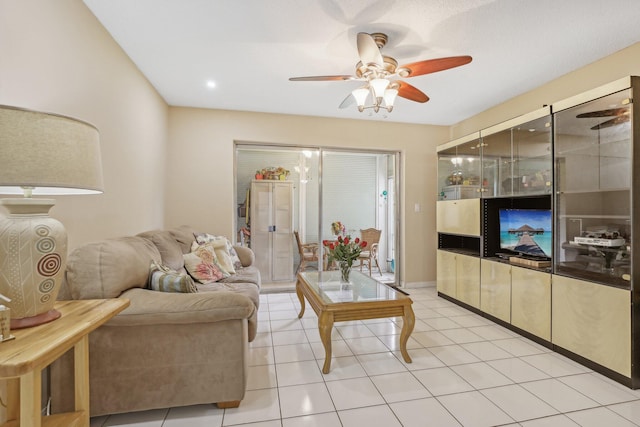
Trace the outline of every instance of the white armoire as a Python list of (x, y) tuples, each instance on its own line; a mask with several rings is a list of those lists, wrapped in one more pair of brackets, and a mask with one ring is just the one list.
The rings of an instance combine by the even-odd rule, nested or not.
[(251, 247), (255, 254), (256, 265), (260, 271), (262, 282), (266, 283), (278, 281), (290, 281), (294, 279), (293, 260), (293, 181), (254, 180), (251, 185), (250, 200), (250, 213)]

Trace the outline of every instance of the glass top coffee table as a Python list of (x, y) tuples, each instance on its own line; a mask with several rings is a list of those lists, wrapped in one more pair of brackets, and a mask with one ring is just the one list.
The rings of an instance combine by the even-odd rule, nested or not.
[(320, 337), (325, 350), (325, 360), (322, 372), (326, 374), (330, 371), (332, 349), (331, 344), (331, 334), (334, 322), (356, 320), (393, 317), (403, 317), (403, 322), (399, 343), (402, 357), (408, 364), (412, 361), (406, 349), (406, 345), (415, 323), (415, 317), (411, 306), (413, 301), (405, 294), (385, 284), (379, 282), (357, 271), (351, 271), (349, 283), (340, 283), (340, 271), (300, 272), (297, 277), (296, 292), (301, 304), (301, 309), (298, 318), (302, 317), (305, 310), (305, 298), (318, 316), (318, 325)]

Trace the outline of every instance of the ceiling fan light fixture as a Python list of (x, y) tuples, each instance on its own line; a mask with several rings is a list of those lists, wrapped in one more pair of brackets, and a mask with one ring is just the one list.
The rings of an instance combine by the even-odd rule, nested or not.
[[(354, 75), (340, 75), (297, 77), (288, 79), (294, 81), (336, 81), (355, 80), (364, 81), (366, 86), (352, 91), (353, 98), (347, 96), (338, 107), (342, 109), (352, 105), (355, 98), (359, 112), (369, 109), (377, 113), (382, 109), (391, 112), (397, 96), (414, 102), (423, 103), (429, 101), (429, 97), (419, 89), (405, 82), (397, 80), (391, 81), (389, 79), (413, 77), (429, 74), (465, 65), (472, 61), (471, 56), (460, 56), (431, 59), (424, 60), (398, 66), (396, 59), (390, 56), (382, 55), (381, 50), (386, 44), (388, 40), (387, 35), (382, 33), (371, 33), (359, 32), (356, 37), (359, 60), (356, 65)], [(371, 105), (365, 105), (370, 91), (372, 95)]]
[(370, 91), (368, 87), (360, 87), (360, 88), (353, 90), (352, 93), (353, 97), (355, 98), (358, 109), (361, 112), (363, 112), (366, 101), (367, 96), (368, 96)]

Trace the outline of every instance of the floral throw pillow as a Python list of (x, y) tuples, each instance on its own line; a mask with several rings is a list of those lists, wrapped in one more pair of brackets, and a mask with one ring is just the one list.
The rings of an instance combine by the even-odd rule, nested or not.
[(195, 234), (195, 241), (200, 245), (221, 240), (225, 242), (226, 251), (231, 259), (234, 271), (243, 267), (238, 255), (232, 244), (226, 237), (222, 236), (215, 236), (210, 234), (204, 233)]
[(225, 277), (224, 273), (212, 262), (210, 257), (204, 257), (210, 259), (208, 260), (199, 257), (196, 253), (192, 252), (183, 255), (185, 264), (185, 268), (191, 277), (202, 284), (215, 282)]
[(192, 246), (192, 252), (200, 250), (206, 250), (214, 253), (217, 262), (217, 266), (224, 272), (229, 275), (236, 273), (233, 261), (226, 247), (226, 239), (222, 238), (216, 238), (206, 243), (200, 244), (194, 242)]
[(165, 266), (152, 261), (150, 267), (150, 271), (148, 284), (148, 288), (156, 291), (167, 292), (194, 293), (198, 292), (197, 288), (193, 280), (189, 275), (179, 273)]

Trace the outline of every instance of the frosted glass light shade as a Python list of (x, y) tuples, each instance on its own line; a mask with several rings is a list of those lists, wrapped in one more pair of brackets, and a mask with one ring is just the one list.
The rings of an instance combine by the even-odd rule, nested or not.
[(360, 107), (364, 107), (366, 100), (367, 97), (369, 93), (369, 89), (365, 87), (361, 87), (352, 91), (352, 94), (356, 101), (357, 106)]
[(79, 120), (59, 115), (44, 113), (0, 105), (0, 194), (23, 194), (23, 187), (34, 187), (33, 195), (53, 195), (101, 193), (103, 189), (103, 182), (98, 130), (94, 126)]
[(385, 104), (390, 112), (393, 107), (394, 103), (398, 93), (398, 89), (387, 89), (384, 94), (384, 98)]
[(372, 86), (375, 97), (381, 99), (384, 95), (386, 89), (389, 85), (390, 84), (389, 80), (380, 78), (376, 78), (378, 79), (372, 79), (370, 82), (371, 86)]

